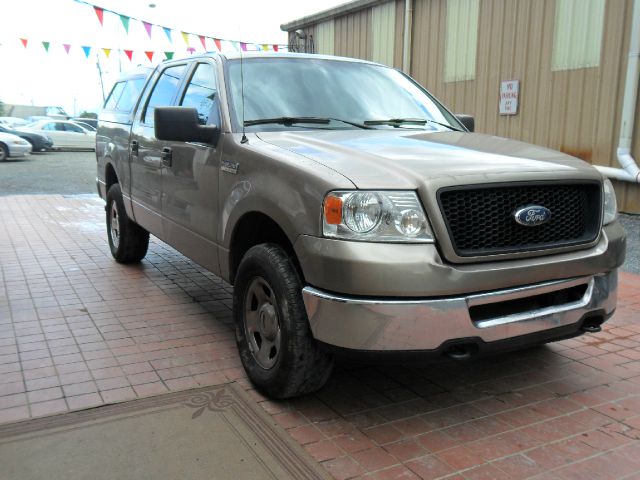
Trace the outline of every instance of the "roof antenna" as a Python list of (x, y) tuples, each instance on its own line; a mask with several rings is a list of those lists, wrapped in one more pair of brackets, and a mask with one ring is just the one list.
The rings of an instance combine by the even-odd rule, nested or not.
[(243, 60), (242, 47), (240, 50), (241, 85), (241, 97), (242, 119), (242, 133), (241, 144), (244, 144), (248, 142), (248, 139), (245, 132), (245, 112), (244, 103), (245, 105), (244, 98), (244, 87), (243, 64)]

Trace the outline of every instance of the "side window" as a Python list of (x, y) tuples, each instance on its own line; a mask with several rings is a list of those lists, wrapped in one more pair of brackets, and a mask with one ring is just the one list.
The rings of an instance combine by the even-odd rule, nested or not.
[(116, 111), (128, 113), (131, 112), (135, 104), (144, 85), (144, 78), (136, 78), (127, 81), (122, 92), (115, 108)]
[(158, 106), (170, 106), (178, 90), (180, 82), (185, 70), (186, 65), (178, 65), (180, 66), (170, 67), (163, 71), (156, 83), (148, 101), (143, 119), (143, 123), (153, 125), (154, 121), (154, 109)]
[(54, 124), (54, 129), (57, 131), (65, 131), (65, 126), (63, 123), (57, 122), (55, 123)]
[(65, 128), (63, 129), (70, 132), (79, 133), (84, 133), (84, 130), (78, 126), (69, 123), (59, 124), (61, 125)]
[(55, 131), (56, 129), (56, 123), (50, 122), (48, 123), (46, 123), (42, 128), (42, 130), (49, 131)]
[(125, 82), (119, 82), (114, 85), (110, 94), (105, 103), (104, 110), (114, 110), (122, 92), (125, 86)]
[(214, 67), (210, 64), (206, 63), (199, 63), (187, 87), (183, 98), (180, 104), (182, 106), (196, 108), (198, 112), (199, 123), (205, 125), (210, 123), (219, 125), (218, 103), (217, 98), (218, 94)]

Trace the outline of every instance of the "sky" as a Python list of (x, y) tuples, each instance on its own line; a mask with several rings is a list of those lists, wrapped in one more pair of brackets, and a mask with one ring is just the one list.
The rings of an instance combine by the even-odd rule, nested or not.
[[(127, 34), (119, 16), (105, 11), (102, 26), (92, 6), (72, 0), (30, 0), (10, 1), (0, 1), (0, 17), (2, 21), (0, 32), (0, 100), (7, 103), (47, 106), (61, 106), (72, 116), (84, 111), (98, 111), (102, 103), (102, 87), (98, 70), (98, 63), (102, 73), (102, 84), (107, 95), (120, 73), (140, 65), (154, 65), (164, 58), (164, 51), (175, 51), (174, 58), (189, 56), (181, 31), (191, 32), (211, 37), (260, 44), (287, 44), (287, 35), (279, 29), (282, 24), (344, 3), (348, 0), (91, 0), (88, 3), (131, 17)], [(162, 28), (152, 26), (150, 39), (142, 23), (132, 17), (173, 29), (171, 43)], [(197, 53), (205, 51), (198, 37), (191, 35), (187, 40)], [(207, 50), (216, 50), (214, 41), (206, 40)], [(223, 51), (234, 49), (233, 44), (222, 42)], [(132, 61), (127, 58), (123, 50), (134, 50)], [(153, 61), (149, 61), (144, 51), (153, 51)], [(87, 58), (83, 47), (92, 47)], [(22, 46), (21, 38), (27, 39), (27, 47)], [(70, 45), (69, 52), (65, 52), (64, 44)], [(108, 58), (103, 48), (111, 49)], [(48, 52), (42, 42), (49, 42)]]

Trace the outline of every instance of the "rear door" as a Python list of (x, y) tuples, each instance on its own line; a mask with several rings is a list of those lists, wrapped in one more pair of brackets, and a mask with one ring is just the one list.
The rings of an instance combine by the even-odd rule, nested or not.
[[(221, 150), (210, 144), (194, 142), (170, 142), (171, 161), (165, 163), (162, 173), (162, 197), (163, 227), (168, 243), (213, 272), (218, 272), (216, 237), (218, 218), (218, 180)], [(220, 109), (215, 64), (213, 59), (204, 59), (192, 65), (189, 72), (187, 81), (177, 102), (178, 106), (197, 108), (199, 121), (203, 125), (215, 125), (220, 127)]]
[(152, 80), (152, 90), (146, 98), (146, 102), (137, 112), (132, 128), (130, 142), (131, 194), (133, 211), (136, 222), (161, 239), (165, 239), (162, 223), (162, 173), (163, 167), (162, 150), (169, 147), (168, 143), (155, 138), (154, 129), (154, 108), (160, 106), (169, 106), (175, 104), (187, 69), (187, 62), (171, 64), (158, 72)]
[(94, 148), (94, 143), (95, 137), (85, 130), (78, 126), (71, 123), (61, 123), (64, 128), (68, 143), (68, 147), (81, 148)]
[(52, 147), (59, 148), (65, 148), (71, 146), (66, 132), (64, 126), (62, 122), (55, 122), (51, 121), (44, 124), (40, 127), (43, 132), (47, 135), (51, 137), (54, 143)]

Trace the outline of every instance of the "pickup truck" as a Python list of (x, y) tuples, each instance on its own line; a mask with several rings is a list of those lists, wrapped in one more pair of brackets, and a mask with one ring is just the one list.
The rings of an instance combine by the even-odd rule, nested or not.
[(559, 152), (504, 138), (473, 133), (473, 117), (453, 114), (409, 76), (395, 69), (366, 61), (318, 55), (316, 54), (211, 54), (164, 62), (152, 70), (137, 70), (121, 78), (115, 85), (100, 116), (97, 135), (97, 187), (106, 204), (107, 237), (114, 259), (122, 263), (140, 262), (146, 255), (150, 233), (233, 285), (233, 311), (239, 355), (250, 381), (269, 397), (284, 398), (316, 391), (328, 380), (337, 353), (416, 361), (443, 358), (461, 359), (598, 332), (616, 308), (617, 270), (624, 260), (626, 236), (619, 222), (613, 185), (588, 163)]

